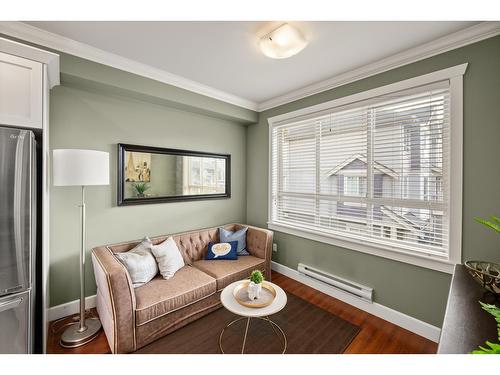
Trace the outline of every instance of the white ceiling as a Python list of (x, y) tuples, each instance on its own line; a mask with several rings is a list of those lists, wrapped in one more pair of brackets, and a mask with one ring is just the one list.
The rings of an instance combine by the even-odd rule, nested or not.
[(256, 103), (260, 103), (303, 87), (341, 74), (473, 25), (478, 22), (454, 22), (450, 21), (436, 22), (289, 22), (301, 29), (311, 43), (300, 53), (288, 59), (274, 60), (264, 56), (258, 49), (258, 38), (281, 23), (274, 22), (75, 22), (26, 22), (33, 26), (148, 65)]

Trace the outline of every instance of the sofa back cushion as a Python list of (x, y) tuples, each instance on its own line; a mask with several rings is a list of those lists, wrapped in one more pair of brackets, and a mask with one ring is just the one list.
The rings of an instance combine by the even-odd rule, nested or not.
[[(182, 253), (185, 254), (185, 263), (190, 265), (193, 262), (204, 259), (208, 249), (209, 242), (216, 243), (220, 241), (218, 227), (214, 227), (176, 234), (172, 235)], [(223, 227), (229, 230), (234, 231), (244, 228), (243, 226), (236, 224), (230, 224)], [(186, 262), (186, 258), (190, 259)]]
[(218, 228), (210, 228), (172, 235), (179, 249), (186, 254), (190, 261), (190, 263), (204, 258), (207, 251), (209, 242), (215, 243), (219, 241)]
[(249, 255), (249, 252), (247, 250), (246, 238), (247, 236), (248, 227), (243, 228), (235, 231), (229, 230), (223, 227), (219, 227), (219, 232), (220, 242), (226, 242), (237, 241), (237, 256), (245, 255)]
[[(219, 227), (215, 227), (213, 228), (209, 228), (174, 234), (172, 236), (178, 247), (183, 257), (184, 263), (189, 266), (192, 262), (204, 259), (208, 248), (208, 243), (211, 242), (215, 243), (219, 242)], [(107, 246), (114, 253), (125, 252), (132, 249), (142, 241), (132, 241)], [(150, 237), (150, 238), (154, 245), (161, 243), (167, 239), (168, 235), (162, 235), (164, 236)], [(231, 231), (235, 231), (243, 228), (243, 226), (235, 224), (231, 224), (223, 227)]]

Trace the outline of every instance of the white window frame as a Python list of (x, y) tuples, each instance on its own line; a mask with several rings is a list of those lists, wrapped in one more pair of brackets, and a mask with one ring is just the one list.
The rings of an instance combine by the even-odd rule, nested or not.
[[(268, 160), (269, 164), (268, 173), (268, 228), (277, 231), (357, 251), (427, 268), (447, 273), (453, 273), (454, 265), (461, 263), (462, 253), (462, 192), (463, 170), (463, 77), (469, 63), (459, 65), (355, 94), (291, 112), (268, 118), (269, 129)], [(353, 104), (357, 102), (374, 98), (392, 93), (438, 82), (449, 80), (450, 104), (450, 151), (449, 162), (447, 166), (449, 178), (448, 222), (449, 230), (449, 253), (447, 257), (435, 257), (428, 254), (420, 254), (406, 250), (400, 246), (374, 243), (367, 244), (365, 240), (358, 240), (345, 235), (335, 235), (293, 226), (272, 222), (272, 131), (275, 126), (284, 122), (291, 121), (295, 118), (312, 115), (319, 112)]]

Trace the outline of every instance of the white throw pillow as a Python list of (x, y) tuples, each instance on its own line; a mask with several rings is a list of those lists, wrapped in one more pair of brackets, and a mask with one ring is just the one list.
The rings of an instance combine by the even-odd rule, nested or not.
[(172, 277), (180, 268), (184, 267), (184, 261), (182, 255), (175, 242), (173, 237), (168, 237), (165, 241), (157, 245), (152, 246), (151, 250), (157, 261), (160, 272), (164, 279), (168, 279)]
[(117, 258), (126, 268), (130, 276), (134, 288), (141, 286), (153, 279), (158, 272), (158, 267), (156, 261), (151, 252), (152, 242), (148, 237), (145, 237), (140, 244), (129, 251), (114, 254)]

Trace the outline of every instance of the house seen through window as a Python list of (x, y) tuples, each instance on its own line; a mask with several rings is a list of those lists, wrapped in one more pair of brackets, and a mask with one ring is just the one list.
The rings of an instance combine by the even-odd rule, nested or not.
[(317, 115), (291, 120), (272, 128), (271, 203), (271, 222), (297, 228), (319, 231), (323, 234), (376, 243), (386, 243), (406, 250), (436, 254), (448, 254), (447, 202), (448, 176), (444, 172), (449, 154), (446, 150), (449, 139), (449, 90), (444, 84), (440, 87), (423, 88), (378, 98), (344, 108), (336, 108)]

